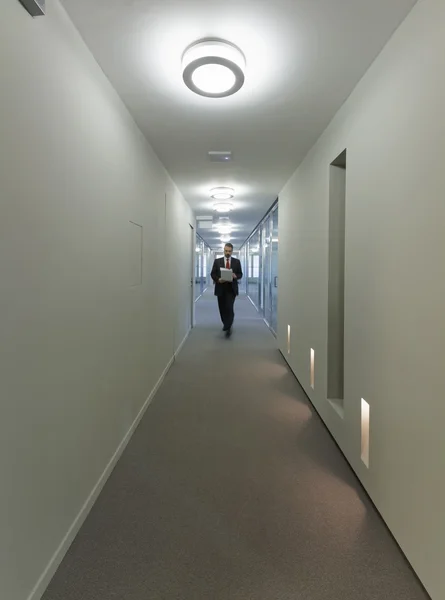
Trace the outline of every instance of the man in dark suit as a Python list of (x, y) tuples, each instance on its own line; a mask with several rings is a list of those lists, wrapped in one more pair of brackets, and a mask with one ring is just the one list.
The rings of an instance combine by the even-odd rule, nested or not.
[[(227, 243), (224, 248), (224, 257), (215, 260), (211, 272), (211, 276), (215, 284), (215, 294), (218, 298), (218, 304), (223, 327), (227, 337), (231, 335), (232, 326), (234, 318), (234, 305), (235, 299), (239, 292), (238, 287), (238, 282), (243, 276), (240, 261), (232, 256), (233, 250), (233, 244)], [(221, 278), (221, 268), (232, 269), (232, 282), (223, 281)]]

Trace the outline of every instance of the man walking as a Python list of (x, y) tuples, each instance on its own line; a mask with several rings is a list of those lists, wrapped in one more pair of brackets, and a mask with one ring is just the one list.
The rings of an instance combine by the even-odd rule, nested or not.
[[(233, 250), (233, 244), (227, 243), (224, 248), (224, 257), (215, 260), (211, 272), (211, 276), (215, 284), (215, 294), (218, 298), (219, 311), (223, 325), (223, 330), (228, 338), (231, 334), (233, 321), (234, 319), (234, 305), (235, 299), (239, 292), (238, 287), (238, 282), (243, 276), (240, 261), (232, 256)], [(232, 269), (232, 281), (223, 281), (221, 278), (221, 268)]]

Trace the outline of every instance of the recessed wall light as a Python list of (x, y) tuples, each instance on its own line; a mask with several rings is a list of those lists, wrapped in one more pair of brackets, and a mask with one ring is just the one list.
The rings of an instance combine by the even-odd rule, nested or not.
[(310, 355), (310, 384), (312, 389), (314, 389), (315, 385), (315, 350), (311, 348)]
[(232, 199), (234, 196), (234, 191), (232, 188), (228, 187), (217, 187), (219, 188), (214, 188), (210, 190), (210, 194), (213, 199), (217, 200), (221, 200), (223, 201)]
[(183, 75), (184, 82), (190, 90), (199, 95), (212, 98), (223, 98), (234, 94), (240, 90), (244, 83), (245, 58), (241, 50), (234, 45), (224, 40), (210, 39), (193, 43), (184, 53), (182, 61)]
[(233, 210), (233, 204), (225, 202), (220, 202), (222, 203), (215, 203), (213, 207), (216, 212), (221, 213), (227, 213)]
[(361, 398), (361, 458), (364, 464), (369, 468), (369, 462), (370, 420), (370, 407), (369, 403), (365, 400)]

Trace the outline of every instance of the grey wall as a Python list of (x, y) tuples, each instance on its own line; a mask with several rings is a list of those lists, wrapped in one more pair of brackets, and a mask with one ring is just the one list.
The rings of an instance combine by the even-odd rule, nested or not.
[(0, 385), (0, 598), (7, 600), (26, 600), (34, 588), (33, 599), (38, 597), (94, 499), (113, 462), (113, 458), (188, 329), (191, 312), (190, 274), (184, 267), (192, 252), (189, 222), (193, 224), (193, 215), (56, 0), (47, 1), (47, 16), (33, 20), (16, 0), (3, 1), (0, 23), (0, 319), (1, 336)]
[[(445, 200), (445, 113), (445, 3), (441, 0), (421, 0), (412, 11), (280, 194), (280, 254), (279, 343), (293, 370), (358, 475), (434, 600), (445, 598), (445, 483), (445, 437), (442, 430), (445, 419), (444, 343), (445, 339)], [(345, 286), (345, 394), (343, 418), (327, 400), (329, 170), (330, 163), (347, 147)], [(366, 468), (360, 458), (361, 398), (370, 404), (370, 469)], [(315, 348), (315, 390), (310, 389), (310, 349)], [(291, 356), (286, 353), (288, 323), (291, 327)]]

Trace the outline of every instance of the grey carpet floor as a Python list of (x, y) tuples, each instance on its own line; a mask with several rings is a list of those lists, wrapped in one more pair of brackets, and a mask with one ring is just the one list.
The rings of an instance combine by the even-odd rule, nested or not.
[(424, 600), (428, 598), (377, 514), (277, 350), (275, 340), (245, 296), (237, 300), (234, 336), (228, 340), (222, 336), (215, 298), (208, 293), (197, 304), (197, 325), (163, 384), (45, 594), (44, 600), (377, 600)]

